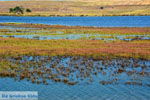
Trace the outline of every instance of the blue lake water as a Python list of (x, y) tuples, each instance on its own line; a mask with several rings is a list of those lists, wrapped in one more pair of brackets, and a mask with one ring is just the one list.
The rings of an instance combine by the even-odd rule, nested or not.
[(20, 82), (16, 82), (12, 79), (8, 78), (3, 78), (1, 79), (0, 80), (1, 84), (0, 85), (0, 91), (38, 91), (39, 96), (39, 100), (121, 100), (149, 100), (150, 96), (149, 91), (150, 93), (150, 87), (142, 86), (124, 85), (100, 85), (98, 82), (96, 85), (96, 83), (89, 85), (79, 85), (71, 86), (65, 85), (62, 83), (58, 83), (46, 85), (41, 85), (33, 84), (29, 82), (25, 81)]
[(115, 16), (99, 17), (24, 17), (8, 16), (0, 16), (0, 23), (9, 22), (26, 23), (35, 23), (42, 24), (59, 25), (76, 26), (89, 26), (106, 27), (150, 27), (150, 16)]

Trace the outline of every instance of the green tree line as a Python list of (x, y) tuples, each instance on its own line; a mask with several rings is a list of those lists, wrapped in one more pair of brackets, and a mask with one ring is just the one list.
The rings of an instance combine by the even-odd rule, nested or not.
[(24, 9), (24, 8), (20, 6), (15, 6), (17, 7), (11, 8), (10, 7), (9, 12), (12, 13), (20, 14), (24, 14), (24, 12), (33, 12), (31, 10), (27, 8), (28, 9)]

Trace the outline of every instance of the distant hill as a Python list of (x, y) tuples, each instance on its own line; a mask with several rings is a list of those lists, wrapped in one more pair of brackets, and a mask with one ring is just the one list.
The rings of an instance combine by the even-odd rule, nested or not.
[(95, 2), (99, 4), (108, 5), (150, 5), (150, 0), (32, 0), (35, 1), (69, 1), (82, 2)]
[(150, 5), (150, 0), (0, 0), (1, 1), (68, 1), (73, 2), (71, 1), (76, 2), (90, 2), (102, 5)]
[(136, 15), (150, 15), (150, 4), (149, 0), (19, 0), (15, 1), (0, 1), (0, 15), (11, 15), (13, 14), (9, 13), (9, 8), (13, 8), (16, 6), (22, 6), (22, 7), (31, 9), (33, 11), (30, 13), (25, 13), (24, 16), (64, 16), (122, 16), (129, 15), (127, 16)]
[[(150, 4), (150, 0), (80, 0), (78, 1), (91, 2), (98, 2), (109, 3), (109, 2), (115, 5), (146, 5)], [(75, 1), (77, 0), (73, 0)]]

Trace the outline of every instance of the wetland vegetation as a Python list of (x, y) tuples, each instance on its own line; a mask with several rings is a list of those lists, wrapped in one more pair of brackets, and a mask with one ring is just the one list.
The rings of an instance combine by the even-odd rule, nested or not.
[[(121, 73), (126, 72), (126, 68), (139, 68), (142, 70), (138, 73), (136, 70), (132, 71), (134, 74), (149, 75), (149, 72), (145, 71), (144, 67), (149, 69), (150, 49), (149, 39), (150, 35), (150, 30), (147, 26), (147, 28), (107, 28), (91, 27), (69, 26), (48, 25), (38, 24), (33, 24), (11, 23), (1, 23), (2, 29), (0, 29), (0, 37), (1, 73), (2, 77), (8, 76), (13, 77), (17, 77), (19, 73), (20, 80), (21, 79), (32, 77), (32, 82), (37, 79), (34, 76), (34, 73), (37, 77), (40, 72), (41, 77), (46, 77), (51, 76), (53, 80), (57, 82), (57, 81), (62, 82), (69, 84), (74, 84), (79, 82), (77, 81), (74, 82), (74, 74), (80, 71), (79, 78), (81, 73), (81, 78), (89, 76), (88, 78), (93, 74), (97, 75), (99, 71), (102, 71), (101, 73), (105, 74), (106, 73), (101, 70), (109, 68), (112, 66), (117, 68), (114, 68), (116, 73)], [(53, 69), (53, 68), (61, 73), (54, 73), (57, 74), (55, 78), (52, 76), (44, 72), (45, 71), (50, 74)], [(73, 34), (72, 38), (64, 37), (69, 34)], [(66, 78), (69, 78), (71, 73), (73, 82)], [(60, 78), (62, 75), (66, 76), (65, 80)], [(105, 83), (103, 80), (99, 83), (108, 84), (112, 82)], [(30, 38), (25, 38), (29, 35), (34, 37)], [(40, 36), (44, 36), (45, 38), (40, 40)], [(41, 68), (39, 73), (36, 69)], [(52, 36), (57, 38), (46, 38)], [(44, 79), (44, 83), (48, 83), (45, 81), (48, 78)], [(21, 35), (24, 37), (16, 37)], [(22, 71), (25, 72), (23, 75)], [(35, 67), (35, 72), (34, 70), (34, 65)], [(130, 84), (129, 82), (125, 84)], [(63, 71), (60, 70), (64, 70), (64, 74)]]
[[(4, 79), (10, 78), (15, 80), (15, 82), (22, 82), (26, 81), (31, 84), (38, 85), (38, 89), (40, 87), (46, 86), (51, 90), (54, 84), (63, 84), (61, 88), (65, 88), (65, 90), (67, 85), (71, 91), (78, 88), (84, 84), (85, 89), (88, 86), (96, 86), (98, 89), (111, 86), (113, 87), (118, 86), (114, 89), (117, 89), (120, 85), (124, 85), (126, 89), (126, 87), (134, 86), (134, 87), (148, 89), (144, 91), (149, 91), (150, 81), (149, 82), (150, 72), (150, 28), (148, 27), (96, 27), (74, 26), (52, 25), (36, 24), (14, 23), (0, 23), (0, 74), (1, 80)], [(45, 98), (45, 94), (39, 99)], [(50, 95), (49, 92), (46, 92), (46, 95)], [(142, 98), (150, 97), (148, 95)], [(69, 94), (72, 96), (75, 94)], [(80, 98), (84, 98), (81, 95)], [(35, 90), (37, 89), (31, 87)], [(89, 92), (89, 90), (85, 90)]]
[[(54, 57), (48, 56), (17, 56), (15, 57), (7, 57), (7, 60), (2, 60), (1, 65), (2, 65), (0, 75), (2, 77), (11, 77), (15, 79), (16, 80), (22, 80), (24, 79), (33, 83), (39, 84), (43, 84), (48, 85), (50, 81), (51, 82), (61, 82), (68, 85), (85, 84), (90, 84), (95, 81), (98, 82), (103, 85), (112, 84), (120, 84), (137, 85), (141, 85), (148, 86), (150, 85), (147, 80), (146, 82), (144, 78), (148, 78), (150, 75), (149, 70), (150, 70), (149, 66), (150, 62), (148, 60), (140, 59), (128, 58), (130, 59), (124, 58), (120, 58), (112, 59), (104, 58), (104, 57), (97, 59), (81, 56), (52, 56)], [(126, 77), (126, 79), (122, 78), (122, 76)], [(1, 57), (1, 59), (5, 59), (3, 58)], [(6, 67), (9, 66), (9, 68)]]

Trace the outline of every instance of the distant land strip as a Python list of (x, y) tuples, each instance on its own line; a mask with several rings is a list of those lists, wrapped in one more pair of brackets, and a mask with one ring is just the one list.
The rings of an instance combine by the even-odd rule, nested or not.
[[(74, 1), (76, 0), (66, 1), (62, 0), (62, 1), (55, 1), (48, 0), (44, 1), (40, 0), (36, 1), (32, 0), (33, 1), (0, 1), (0, 16), (149, 16), (150, 14), (150, 3), (145, 0), (128, 0), (131, 2), (125, 1), (123, 0), (121, 4), (121, 0), (111, 0), (113, 1), (107, 0), (99, 0), (91, 2), (89, 1), (80, 0)], [(26, 12), (23, 14), (10, 13), (9, 10), (11, 8), (17, 7), (15, 6), (20, 6), (24, 8), (28, 8), (32, 10), (32, 12)]]

